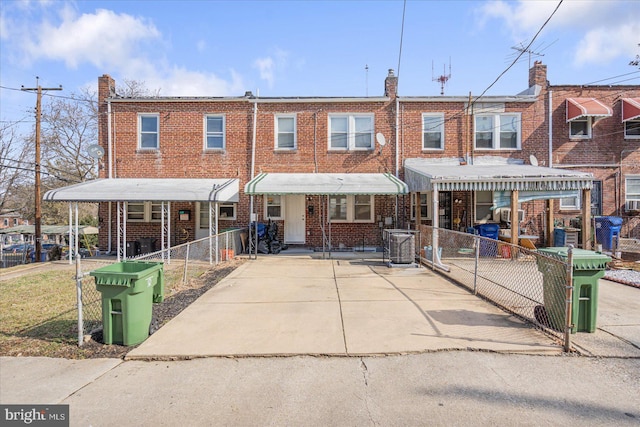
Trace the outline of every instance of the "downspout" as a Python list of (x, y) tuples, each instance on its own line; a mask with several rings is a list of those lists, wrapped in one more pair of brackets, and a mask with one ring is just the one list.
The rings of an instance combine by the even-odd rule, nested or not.
[[(395, 175), (399, 180), (399, 161), (400, 157), (399, 148), (399, 133), (400, 111), (400, 106), (398, 94), (396, 92), (396, 96), (395, 100), (396, 102), (395, 127), (395, 144), (396, 146)], [(398, 200), (398, 194), (395, 197), (395, 222), (396, 228), (398, 225), (398, 215), (399, 217), (398, 208), (399, 203)]]
[(548, 167), (553, 167), (553, 108), (552, 97), (553, 91), (550, 90), (548, 93), (548, 97), (549, 111), (548, 115), (549, 127), (548, 157)]
[[(252, 131), (252, 141), (251, 164), (251, 174), (250, 179), (252, 180), (255, 176), (255, 154), (256, 150), (257, 128), (257, 112), (258, 114), (257, 100), (254, 100), (253, 128)], [(251, 242), (252, 236), (252, 230), (251, 223), (253, 219), (254, 209), (254, 197), (253, 193), (250, 197), (250, 206), (249, 229), (249, 242)], [(257, 248), (258, 244), (257, 239), (257, 226), (256, 224), (255, 251), (255, 255), (257, 260)], [(257, 224), (257, 217), (256, 222)]]
[[(108, 178), (111, 180), (113, 172), (112, 160), (113, 162), (112, 153), (112, 116), (111, 103), (110, 99), (107, 99), (107, 139), (108, 147), (107, 151), (108, 157)], [(108, 244), (107, 253), (111, 254), (112, 250), (112, 203), (110, 200), (108, 203)]]

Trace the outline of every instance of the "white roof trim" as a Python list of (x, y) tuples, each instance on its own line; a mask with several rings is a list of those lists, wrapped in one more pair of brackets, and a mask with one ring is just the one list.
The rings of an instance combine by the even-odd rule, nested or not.
[(235, 203), (239, 201), (239, 179), (190, 179), (168, 178), (161, 179), (145, 178), (138, 179), (132, 178), (115, 178), (113, 179), (99, 179), (53, 190), (46, 192), (43, 199), (47, 201), (90, 202), (125, 201), (131, 202), (150, 201), (186, 201)]
[(338, 195), (350, 194), (355, 195), (384, 195), (407, 194), (408, 189), (406, 184), (391, 174), (385, 173), (261, 173), (245, 185), (245, 193), (251, 195), (275, 194)]

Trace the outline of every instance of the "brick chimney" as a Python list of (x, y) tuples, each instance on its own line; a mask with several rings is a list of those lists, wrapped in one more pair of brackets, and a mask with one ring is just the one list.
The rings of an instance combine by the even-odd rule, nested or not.
[(396, 98), (397, 94), (398, 81), (398, 77), (394, 75), (394, 69), (388, 69), (388, 75), (385, 80), (385, 91), (384, 96), (392, 98)]
[(543, 87), (547, 87), (548, 83), (547, 76), (547, 66), (540, 61), (535, 61), (533, 67), (529, 71), (529, 87), (536, 85)]
[(104, 102), (105, 99), (110, 97), (115, 96), (115, 80), (107, 74), (102, 75), (104, 76), (99, 77), (98, 82), (98, 102), (100, 103)]

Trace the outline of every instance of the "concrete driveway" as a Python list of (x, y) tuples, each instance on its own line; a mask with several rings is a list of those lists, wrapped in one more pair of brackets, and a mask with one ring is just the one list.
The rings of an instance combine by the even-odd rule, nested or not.
[(127, 359), (164, 359), (221, 356), (310, 355), (373, 355), (461, 349), (471, 349), (515, 353), (561, 353), (560, 345), (536, 329), (451, 283), (427, 268), (389, 268), (373, 253), (372, 258), (316, 259), (309, 255), (261, 256), (256, 260), (249, 260), (127, 355)]

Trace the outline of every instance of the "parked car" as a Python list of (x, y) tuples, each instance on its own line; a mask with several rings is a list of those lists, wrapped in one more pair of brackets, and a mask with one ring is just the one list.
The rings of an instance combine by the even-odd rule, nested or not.
[(34, 251), (35, 249), (34, 245), (30, 244), (22, 243), (17, 243), (19, 244), (14, 244), (6, 247), (1, 250), (5, 253), (21, 253), (27, 251), (27, 252)]

